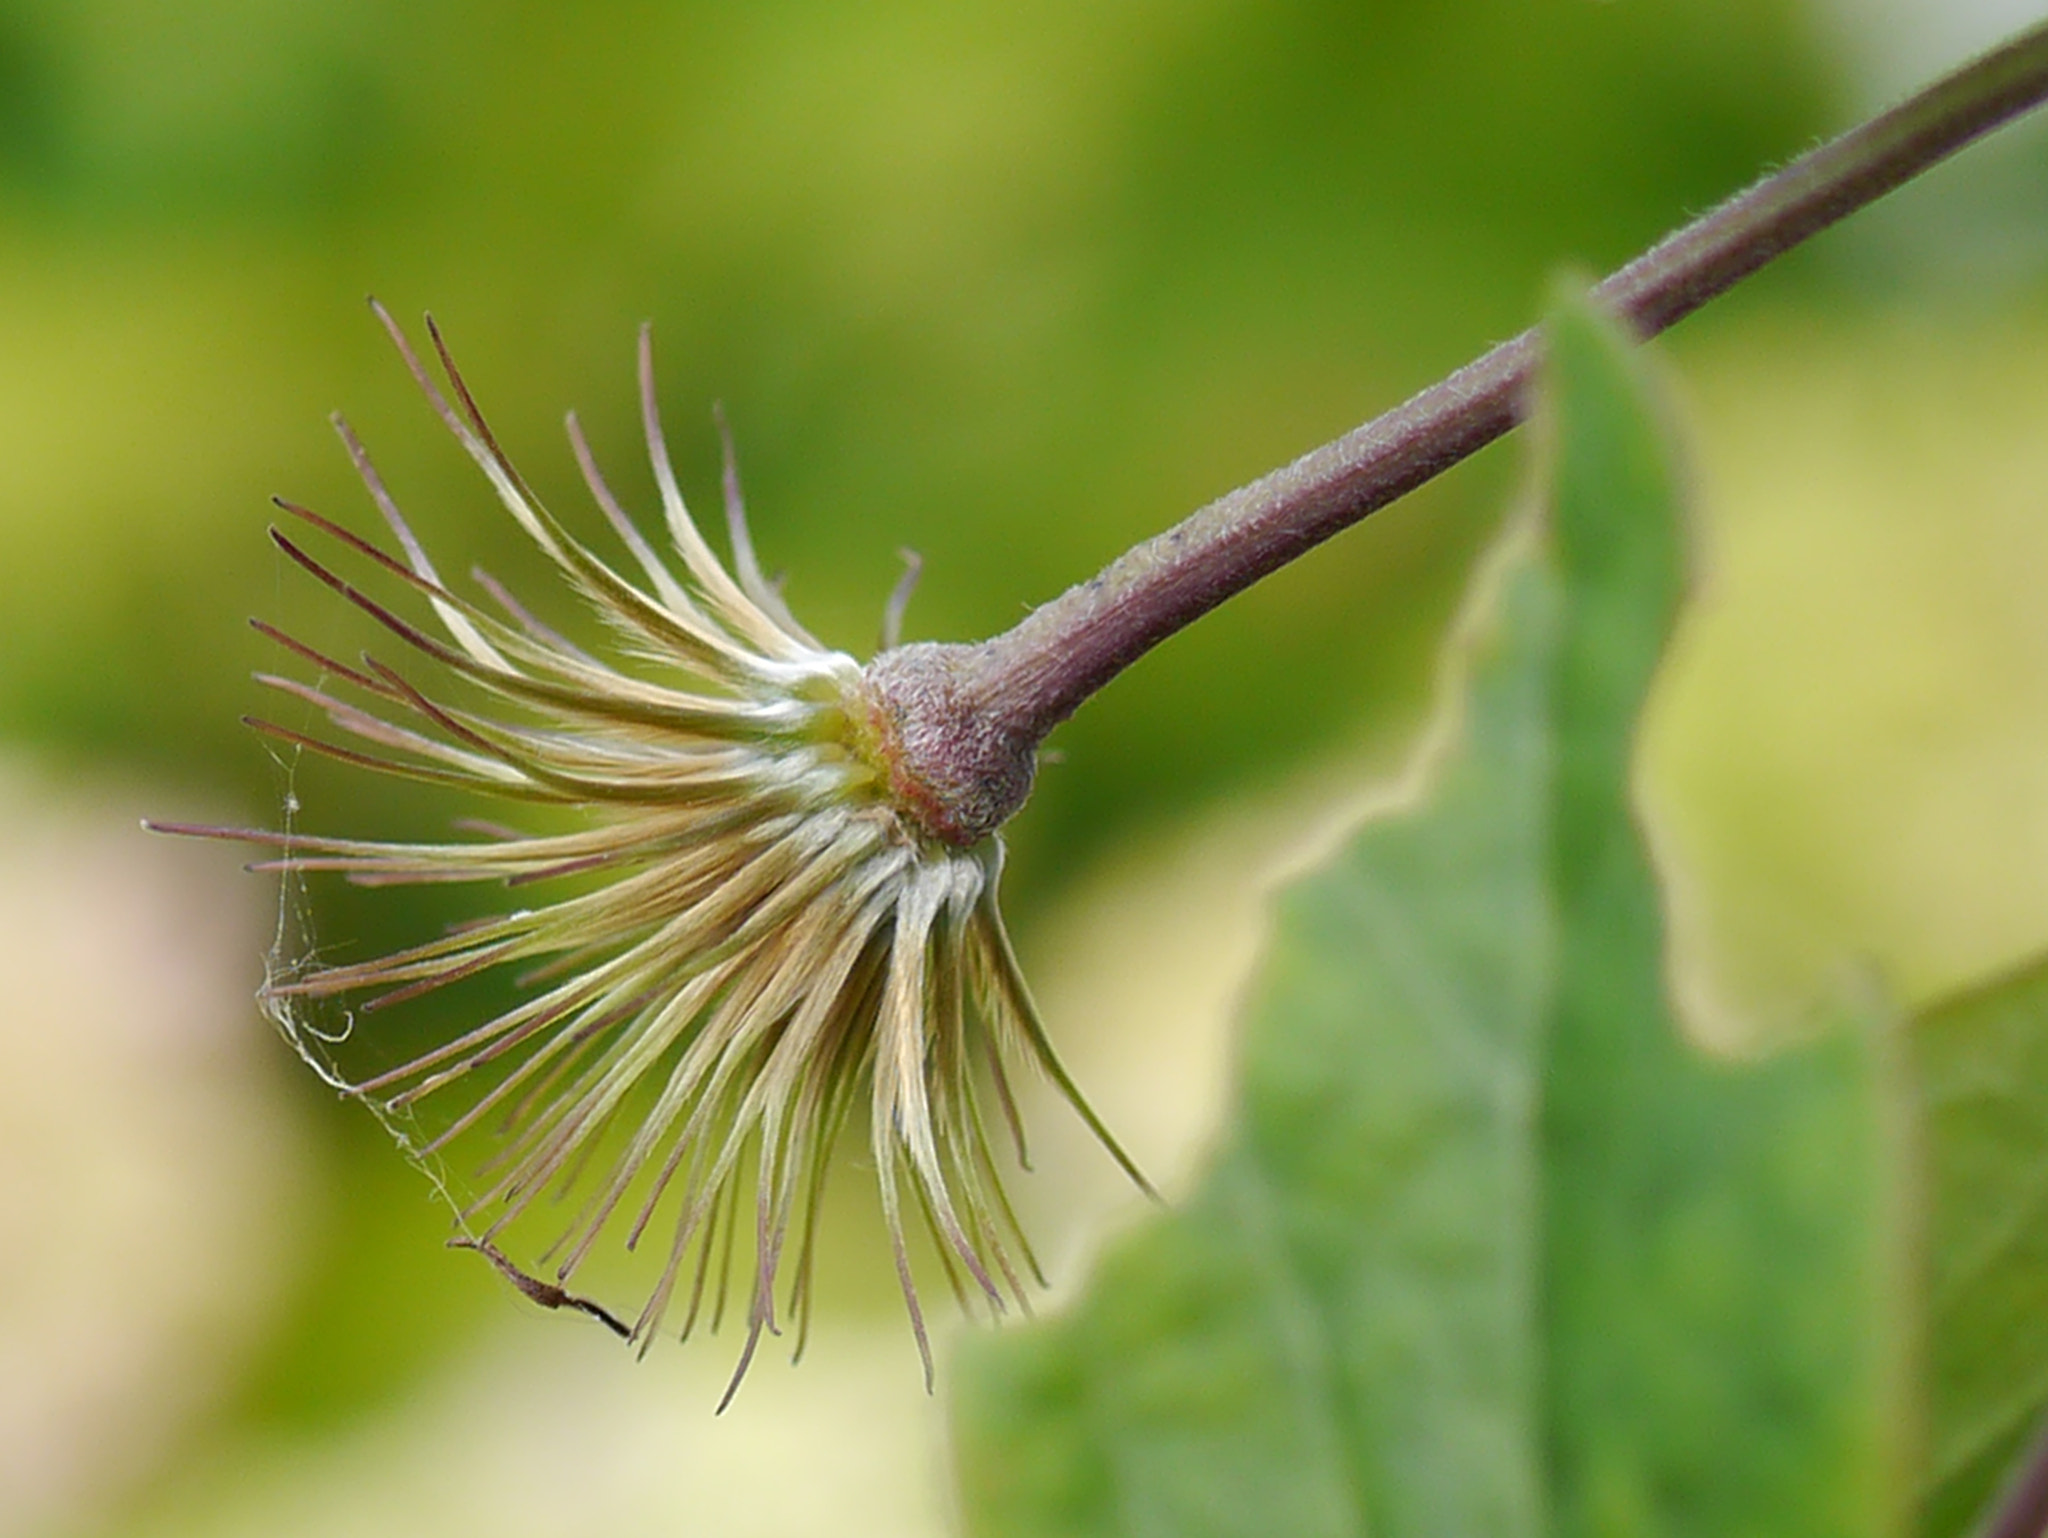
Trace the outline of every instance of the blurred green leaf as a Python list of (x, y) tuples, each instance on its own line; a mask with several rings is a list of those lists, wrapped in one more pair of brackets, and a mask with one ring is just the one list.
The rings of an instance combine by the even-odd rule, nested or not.
[(1551, 836), (1546, 877), (1554, 906), (1556, 959), (1542, 1087), (1543, 1371), (1553, 1522), (1559, 1532), (1842, 1533), (1882, 1531), (1887, 1502), (1887, 1294), (1882, 1081), (1869, 1034), (1850, 1031), (1762, 1065), (1713, 1063), (1684, 1042), (1661, 980), (1663, 925), (1656, 885), (1628, 804), (1633, 723), (1683, 585), (1683, 539), (1671, 469), (1618, 347), (1564, 310), (1554, 317), (1552, 515), (1566, 616), (1553, 653)]
[(1678, 496), (1658, 425), (1622, 343), (1578, 302), (1554, 314), (1549, 545), (1518, 535), (1464, 645), (1463, 719), (1415, 810), (1365, 824), (1333, 861), (1287, 893), (1247, 1024), (1237, 1118), (1200, 1189), (1106, 1255), (1089, 1296), (1066, 1318), (972, 1348), (962, 1366), (955, 1425), (969, 1527), (981, 1533), (1844, 1533), (1881, 1531), (1888, 1501), (1879, 1053), (1857, 1032), (1760, 1066), (1708, 1062), (1681, 1040), (1662, 991), (1658, 901), (1627, 793), (1633, 724), (1684, 584)]
[(2042, 1202), (2048, 1194), (2048, 962), (1933, 1007), (1914, 1022), (1911, 1041), (1926, 1167), (1926, 1335), (1924, 1353), (1928, 1455), (1918, 1531), (1929, 1538), (1966, 1532), (2048, 1407), (2048, 1225), (2042, 1222)]

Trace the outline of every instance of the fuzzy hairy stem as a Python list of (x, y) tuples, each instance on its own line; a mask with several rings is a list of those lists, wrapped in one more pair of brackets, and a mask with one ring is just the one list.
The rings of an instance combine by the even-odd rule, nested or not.
[[(1506, 342), (1382, 416), (1217, 500), (1038, 609), (1010, 631), (980, 644), (925, 643), (884, 652), (867, 673), (875, 702), (896, 724), (900, 775), (938, 809), (927, 825), (947, 842), (968, 844), (999, 827), (1028, 796), (1037, 744), (1087, 698), (1151, 647), (1314, 546), (1425, 483), (1516, 426), (1542, 347), (1534, 329)], [(1597, 285), (1597, 296), (1646, 338), (1660, 332), (1783, 253), (2048, 98), (2048, 23), (2029, 30), (1904, 102), (1791, 163), (1675, 233)]]

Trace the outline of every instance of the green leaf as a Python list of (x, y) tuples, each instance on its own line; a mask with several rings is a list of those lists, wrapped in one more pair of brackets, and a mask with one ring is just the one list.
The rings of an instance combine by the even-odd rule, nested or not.
[(1926, 1538), (1945, 1538), (1967, 1531), (2048, 1410), (2048, 961), (1929, 1009), (1913, 1023), (1911, 1043), (1925, 1166), (1926, 1228), (1924, 1376), (1928, 1451), (1918, 1530)]
[(1065, 1317), (971, 1345), (960, 1366), (954, 1423), (967, 1523), (976, 1534), (1842, 1534), (1886, 1531), (1886, 1286), (1878, 1054), (1868, 1033), (1844, 1033), (1765, 1066), (1710, 1062), (1681, 1041), (1658, 978), (1662, 940), (1656, 892), (1627, 794), (1632, 728), (1684, 584), (1678, 496), (1659, 425), (1623, 343), (1578, 300), (1552, 316), (1548, 527), (1513, 531), (1451, 654), (1455, 701), (1426, 779), (1404, 815), (1367, 820), (1328, 864), (1284, 895), (1245, 1027), (1234, 1118), (1198, 1189), (1105, 1255), (1086, 1297)]

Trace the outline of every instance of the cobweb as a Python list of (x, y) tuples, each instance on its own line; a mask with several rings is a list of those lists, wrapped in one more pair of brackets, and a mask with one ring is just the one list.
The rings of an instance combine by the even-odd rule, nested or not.
[[(280, 992), (277, 986), (306, 974), (321, 965), (313, 899), (306, 873), (289, 866), (279, 872), (276, 924), (264, 960), (264, 984), (259, 997), (265, 1015), (304, 1064), (331, 1089), (367, 1110), (413, 1165), (428, 1179), (437, 1197), (446, 1205), (461, 1239), (481, 1243), (464, 1213), (466, 1204), (445, 1159), (428, 1148), (417, 1116), (410, 1107), (393, 1107), (373, 1095), (363, 1094), (344, 1070), (337, 1052), (355, 1036), (358, 1010), (346, 999), (321, 1000)], [(298, 787), (304, 748), (294, 745), (271, 749), (282, 783), (278, 830), (289, 849), (295, 841), (303, 808)]]
[[(473, 1220), (478, 1214), (464, 1182), (432, 1143), (434, 1138), (411, 1105), (399, 1105), (361, 1090), (340, 1057), (356, 1035), (359, 1009), (345, 998), (318, 998), (292, 994), (279, 986), (319, 969), (324, 963), (317, 935), (316, 904), (307, 875), (288, 864), (278, 872), (276, 923), (264, 959), (264, 983), (259, 995), (260, 1008), (298, 1058), (331, 1090), (367, 1111), (413, 1167), (422, 1174), (449, 1215), (454, 1231), (448, 1246), (478, 1251), (529, 1300), (549, 1309), (568, 1309), (592, 1316), (622, 1338), (631, 1338), (631, 1329), (603, 1305), (523, 1271)], [(295, 844), (304, 807), (298, 791), (304, 748), (293, 743), (270, 748), (280, 782), (278, 830), (287, 851)]]

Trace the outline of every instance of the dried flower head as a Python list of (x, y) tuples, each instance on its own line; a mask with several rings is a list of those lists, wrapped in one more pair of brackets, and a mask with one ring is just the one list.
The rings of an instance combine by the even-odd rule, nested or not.
[[(378, 311), (422, 391), (529, 538), (617, 637), (612, 660), (575, 645), (477, 571), (487, 608), (444, 583), (347, 424), (335, 423), (403, 558), (295, 504), (279, 506), (424, 600), (446, 637), (431, 635), (274, 528), (284, 554), (462, 686), (458, 705), (369, 654), (351, 667), (259, 621), (257, 628), (325, 676), (317, 684), (265, 675), (262, 682), (319, 710), (353, 745), (254, 720), (269, 736), (353, 765), (576, 816), (566, 832), (465, 824), (467, 837), (423, 844), (178, 826), (175, 831), (262, 841), (278, 850), (260, 869), (339, 872), (362, 886), (488, 881), (519, 892), (520, 906), (373, 960), (288, 967), (264, 985), (263, 1005), (317, 1068), (310, 1002), (341, 1000), (350, 1020), (502, 967), (518, 971), (523, 991), (472, 1028), (373, 1078), (336, 1083), (372, 1106), (425, 1163), (463, 1137), (492, 1140), (475, 1195), (458, 1203), (463, 1242), (483, 1249), (531, 1298), (595, 1313), (644, 1346), (677, 1310), (686, 1336), (712, 1293), (714, 1325), (751, 1175), (753, 1283), (735, 1389), (765, 1331), (777, 1333), (777, 1279), (799, 1327), (808, 1319), (816, 1217), (836, 1134), (864, 1109), (881, 1206), (929, 1384), (931, 1357), (905, 1239), (907, 1202), (929, 1227), (955, 1292), (977, 1291), (999, 1310), (1037, 1268), (1003, 1191), (982, 1101), (992, 1091), (1022, 1163), (1024, 1144), (1009, 1075), (1020, 1060), (1046, 1073), (1133, 1178), (1143, 1182), (1061, 1069), (1027, 991), (996, 904), (1002, 845), (992, 836), (964, 849), (931, 832), (892, 774), (892, 724), (852, 657), (822, 646), (796, 622), (756, 562), (726, 441), (725, 496), (734, 571), (721, 565), (687, 512), (663, 444), (646, 332), (638, 354), (645, 436), (678, 569), (656, 552), (606, 486), (572, 414), (568, 433), (590, 491), (645, 582), (632, 582), (565, 532), (503, 455), (430, 320), (452, 405), (381, 307)], [(628, 1326), (563, 1288), (607, 1235), (665, 1248), (651, 1293)], [(542, 1200), (567, 1197), (532, 1277), (504, 1258), (499, 1239)], [(455, 1103), (431, 1136), (412, 1134), (416, 1106)]]

